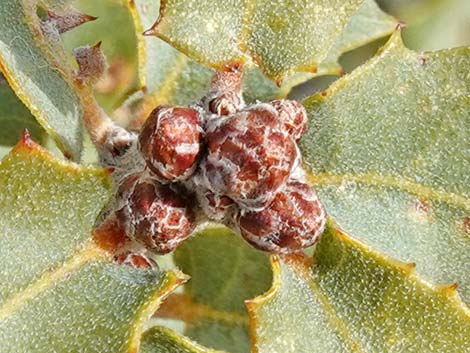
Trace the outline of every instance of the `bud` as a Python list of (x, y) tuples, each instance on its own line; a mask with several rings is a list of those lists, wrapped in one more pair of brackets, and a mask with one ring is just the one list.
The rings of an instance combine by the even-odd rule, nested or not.
[(190, 108), (167, 106), (160, 106), (152, 112), (142, 128), (139, 137), (139, 147), (149, 169), (160, 178), (167, 181), (178, 181), (187, 179), (194, 173), (200, 155), (203, 135), (201, 116), (197, 110)]
[(177, 193), (168, 185), (159, 184), (155, 179), (142, 175), (136, 174), (128, 177), (122, 184), (118, 191), (116, 204), (120, 207), (115, 213), (117, 217), (124, 226), (127, 237), (144, 245), (147, 249), (160, 254), (171, 252), (189, 236), (195, 227), (194, 214), (189, 200)]
[(107, 64), (106, 59), (104, 55), (101, 50), (101, 42), (99, 42), (93, 46), (85, 46), (74, 49), (74, 56), (79, 66), (78, 71), (76, 74), (76, 79), (80, 81), (85, 81), (93, 84), (97, 82), (107, 69)]
[(308, 120), (306, 111), (303, 105), (296, 101), (281, 99), (283, 100), (275, 100), (271, 102), (272, 106), (278, 111), (279, 117), (284, 126), (291, 136), (297, 141), (303, 136), (307, 129), (307, 122)]
[(208, 109), (210, 113), (216, 114), (220, 116), (233, 114), (240, 110), (244, 108), (245, 104), (243, 98), (241, 94), (233, 91), (228, 91), (221, 93), (216, 93), (209, 97)]
[(294, 181), (288, 183), (285, 189), (277, 194), (273, 202), (266, 209), (259, 211), (247, 211), (241, 210), (235, 220), (242, 236), (246, 240), (255, 247), (261, 250), (277, 253), (288, 253), (298, 251), (312, 245), (317, 242), (325, 227), (326, 221), (326, 213), (314, 190), (304, 183)]
[(98, 18), (96, 17), (81, 13), (81, 12), (73, 8), (69, 7), (65, 12), (58, 12), (50, 10), (47, 12), (48, 18), (46, 21), (52, 23), (60, 34), (67, 32), (79, 26), (88, 22), (93, 21)]

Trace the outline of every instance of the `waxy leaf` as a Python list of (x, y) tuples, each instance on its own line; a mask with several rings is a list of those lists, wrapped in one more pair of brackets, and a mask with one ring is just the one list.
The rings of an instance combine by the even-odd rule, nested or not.
[(2, 82), (2, 78), (0, 73), (0, 145), (5, 146), (12, 146), (19, 140), (25, 128), (28, 129), (32, 136), (37, 140), (42, 141), (45, 136), (44, 130), (40, 126), (30, 112), (17, 97), (15, 94), (6, 82)]
[(253, 352), (264, 353), (283, 353), (396, 352), (426, 352), (430, 353), (445, 352), (466, 352), (470, 350), (470, 313), (458, 296), (454, 286), (434, 286), (416, 276), (412, 265), (392, 260), (366, 246), (330, 225), (315, 249), (313, 260), (291, 257), (284, 261), (276, 257), (272, 258), (274, 277), (273, 286), (269, 292), (248, 303), (253, 335)]
[[(139, 71), (139, 79), (142, 90), (129, 99), (116, 115), (131, 116), (138, 121), (144, 121), (152, 110), (157, 106), (163, 104), (186, 105), (198, 99), (207, 94), (210, 88), (210, 83), (215, 71), (192, 60), (161, 39), (141, 35), (143, 31), (151, 26), (159, 15), (159, 2), (148, 0), (136, 0), (127, 2), (128, 8), (134, 19), (136, 34), (138, 41)], [(246, 69), (244, 88), (244, 95), (247, 102), (251, 103), (259, 100), (266, 101), (286, 97), (292, 87), (309, 79), (312, 75), (306, 74), (297, 74), (286, 80), (280, 88), (273, 82), (264, 77), (262, 73), (256, 68)]]
[(140, 350), (141, 353), (224, 353), (222, 352), (205, 348), (193, 342), (187, 338), (165, 327), (153, 327), (146, 331), (142, 338), (142, 342)]
[(339, 57), (344, 53), (350, 51), (375, 40), (388, 35), (392, 33), (398, 24), (396, 19), (382, 11), (374, 0), (365, 0), (351, 19), (341, 34), (337, 39), (324, 60), (319, 67), (318, 74), (338, 74), (342, 72), (342, 69), (338, 62)]
[[(42, 33), (39, 18), (36, 14), (36, 7), (33, 1), (27, 0), (1, 0), (0, 5), (0, 68), (17, 95), (29, 109), (43, 127), (54, 139), (65, 155), (76, 160), (80, 158), (82, 140), (81, 129), (81, 114), (80, 100), (71, 83), (71, 70), (68, 65), (67, 59), (60, 46)], [(48, 2), (57, 6), (56, 1)]]
[[(150, 28), (158, 16), (160, 8), (158, 2), (147, 0), (137, 0), (126, 2), (133, 17), (138, 40), (139, 64), (139, 78), (143, 90), (127, 101), (122, 110), (118, 111), (117, 116), (132, 116), (139, 121), (143, 121), (155, 107), (161, 104), (168, 104), (185, 105), (201, 97), (208, 92), (209, 86), (214, 70), (205, 67), (192, 60), (160, 39), (141, 35), (144, 30)], [(373, 40), (391, 33), (396, 26), (396, 20), (382, 12), (373, 0), (367, 0), (361, 6), (328, 54), (327, 59), (321, 66), (317, 74), (340, 74), (342, 70), (337, 61), (341, 54)], [(245, 68), (244, 97), (249, 104), (258, 101), (268, 101), (279, 98), (285, 98), (292, 88), (314, 76), (314, 74), (300, 73), (294, 75), (283, 81), (280, 87), (265, 77), (258, 68)]]
[[(247, 3), (240, 1), (232, 1), (229, 5), (225, 2), (219, 5), (212, 2), (168, 0), (162, 3), (161, 17), (153, 29), (154, 33), (195, 59), (218, 69), (244, 63), (248, 54), (266, 75), (279, 81), (295, 71), (308, 71), (320, 74), (340, 74), (342, 70), (337, 61), (341, 54), (391, 33), (397, 24), (397, 20), (381, 11), (374, 0), (331, 2), (310, 0), (294, 3), (279, 1), (254, 1)], [(203, 34), (195, 37), (191, 35), (191, 27)]]
[(153, 32), (187, 54), (215, 68), (227, 68), (242, 65), (250, 56), (266, 75), (279, 81), (295, 71), (315, 72), (353, 15), (364, 0), (329, 1), (317, 0), (305, 0), (293, 2), (265, 0), (259, 0), (247, 2), (239, 0), (218, 2), (210, 1), (163, 0), (161, 4), (161, 16), (153, 28)]
[(91, 236), (92, 227), (98, 215), (110, 197), (110, 185), (107, 172), (63, 162), (54, 158), (25, 135), (23, 139), (0, 163), (0, 352), (137, 352), (144, 324), (158, 307), (162, 299), (187, 278), (178, 271), (162, 272), (155, 270), (136, 269), (114, 263), (110, 255), (95, 244)]
[(398, 31), (377, 56), (351, 74), (339, 80), (325, 92), (305, 101), (310, 117), (310, 127), (301, 145), (306, 163), (311, 167), (310, 181), (318, 191), (329, 213), (344, 230), (373, 247), (401, 260), (417, 263), (417, 272), (435, 283), (449, 284), (457, 281), (463, 300), (470, 304), (470, 162), (469, 118), (470, 98), (470, 48), (459, 48), (426, 53), (417, 53), (404, 48)]
[(174, 254), (174, 258), (176, 265), (191, 276), (191, 280), (185, 285), (183, 293), (170, 296), (157, 314), (164, 317), (185, 321), (185, 335), (208, 347), (225, 350), (234, 353), (248, 352), (250, 346), (249, 323), (244, 301), (262, 293), (270, 287), (272, 277), (267, 255), (254, 249), (242, 240), (242, 238), (223, 226), (209, 226), (184, 243)]

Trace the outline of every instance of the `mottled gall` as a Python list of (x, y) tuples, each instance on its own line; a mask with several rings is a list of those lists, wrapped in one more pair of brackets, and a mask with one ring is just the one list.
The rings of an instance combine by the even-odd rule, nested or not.
[(159, 177), (161, 181), (177, 181), (184, 180), (190, 177), (196, 168), (201, 150), (203, 136), (202, 123), (202, 119), (198, 110), (190, 108), (170, 106), (159, 106), (150, 115), (143, 126), (139, 136), (139, 148), (148, 168)]
[(172, 251), (190, 235), (195, 226), (194, 221), (194, 214), (189, 200), (173, 190), (171, 186), (158, 183), (155, 179), (149, 177), (132, 175), (125, 180), (118, 192), (118, 197), (121, 196), (120, 208), (116, 212), (117, 218), (125, 225), (126, 235), (131, 239), (145, 245), (147, 249), (160, 254), (164, 254)]
[(277, 111), (269, 104), (258, 104), (229, 116), (212, 119), (207, 123), (206, 130), (207, 154), (201, 165), (201, 174), (205, 184), (209, 186), (215, 194), (226, 195), (241, 206), (250, 209), (259, 209), (264, 207), (272, 201), (279, 190), (286, 182), (298, 157), (298, 153), (295, 142), (279, 121)]
[(241, 210), (235, 220), (242, 236), (246, 240), (255, 247), (261, 250), (277, 253), (288, 253), (297, 251), (313, 245), (319, 238), (324, 229), (326, 222), (326, 213), (324, 207), (317, 197), (316, 193), (307, 184), (296, 181), (292, 181), (287, 184), (285, 189), (277, 194), (273, 202), (266, 209), (259, 211), (249, 211)]

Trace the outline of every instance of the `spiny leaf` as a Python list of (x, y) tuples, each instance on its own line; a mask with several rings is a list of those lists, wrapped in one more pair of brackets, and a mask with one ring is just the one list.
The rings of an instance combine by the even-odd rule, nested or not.
[(47, 11), (47, 20), (42, 22), (44, 32), (54, 31), (58, 34), (62, 34), (67, 32), (87, 22), (96, 20), (96, 17), (84, 14), (77, 10), (73, 8), (69, 8), (63, 12), (57, 12), (53, 10)]
[[(139, 63), (139, 76), (143, 92), (138, 93), (126, 102), (124, 106), (117, 113), (117, 117), (131, 116), (142, 122), (158, 104), (168, 104), (185, 105), (201, 97), (208, 92), (209, 84), (215, 71), (198, 64), (160, 39), (142, 36), (141, 33), (152, 25), (159, 12), (159, 6), (158, 2), (147, 0), (136, 0), (127, 2), (135, 23), (138, 41)], [(367, 0), (352, 18), (350, 23), (328, 55), (328, 60), (322, 65), (317, 74), (339, 74), (341, 69), (337, 63), (337, 59), (344, 51), (349, 50), (392, 32), (396, 25), (396, 21), (391, 17), (383, 13), (372, 0)], [(256, 68), (247, 68), (244, 84), (244, 97), (249, 104), (258, 101), (268, 101), (279, 98), (285, 98), (293, 86), (302, 83), (315, 75), (304, 73), (296, 74), (283, 81), (280, 87), (268, 79)]]
[(222, 353), (224, 352), (207, 349), (197, 344), (169, 329), (162, 327), (153, 327), (144, 333), (142, 340), (142, 344), (140, 350), (141, 353)]
[[(94, 14), (98, 19), (61, 36), (66, 51), (72, 53), (75, 48), (95, 43), (102, 42), (101, 48), (108, 61), (108, 69), (95, 87), (95, 96), (102, 107), (110, 113), (123, 103), (130, 92), (134, 92), (139, 88), (135, 78), (137, 74), (137, 61), (138, 57), (136, 49), (137, 43), (133, 30), (134, 25), (130, 14), (124, 1), (108, 0), (75, 0), (73, 4), (80, 12)], [(120, 30), (111, 30), (118, 27)]]
[(186, 324), (185, 334), (206, 346), (229, 351), (233, 353), (249, 351), (250, 342), (248, 328), (248, 318), (244, 304), (244, 300), (260, 294), (269, 288), (271, 281), (271, 274), (268, 258), (265, 254), (255, 250), (248, 245), (238, 236), (228, 229), (220, 226), (212, 226), (205, 229), (184, 243), (175, 253), (174, 257), (176, 265), (191, 276), (191, 280), (184, 288), (184, 293), (171, 296), (161, 309), (158, 315), (175, 319), (183, 320)]
[(138, 349), (143, 326), (161, 302), (173, 289), (187, 279), (179, 271), (163, 272), (152, 270), (135, 269), (113, 263), (109, 254), (100, 249), (91, 239), (91, 230), (96, 218), (110, 196), (110, 184), (106, 172), (59, 161), (37, 145), (26, 134), (24, 138), (0, 164), (0, 337), (2, 352), (134, 352)]
[(344, 53), (352, 50), (382, 37), (384, 37), (392, 33), (398, 24), (396, 19), (382, 11), (378, 6), (374, 0), (365, 0), (359, 8), (329, 51), (328, 55), (319, 67), (318, 72), (329, 74), (335, 73), (339, 74), (342, 70), (338, 62), (339, 57)]
[[(297, 70), (315, 72), (318, 65), (326, 56), (330, 48), (362, 1), (358, 0), (338, 1), (317, 1), (307, 0), (296, 2), (261, 0), (247, 2), (239, 0), (221, 2), (168, 0), (162, 2), (161, 16), (154, 29), (156, 34), (173, 44), (177, 48), (216, 68), (225, 68), (239, 65), (246, 61), (247, 52), (267, 75), (279, 80)], [(193, 36), (194, 30), (202, 35)]]
[(440, 0), (442, 1), (418, 2), (412, 2), (409, 7), (402, 3), (401, 8), (395, 9), (403, 20), (409, 25), (406, 32), (404, 33), (405, 41), (410, 47), (422, 50), (433, 50), (466, 45), (470, 45), (470, 39), (468, 33), (468, 25), (470, 17), (470, 2), (463, 0)]
[[(160, 11), (158, 2), (147, 0), (135, 0), (126, 2), (134, 20), (136, 33), (138, 41), (139, 65), (139, 79), (142, 90), (129, 99), (121, 109), (116, 112), (117, 117), (126, 116), (131, 116), (139, 121), (143, 121), (156, 106), (163, 104), (186, 105), (208, 93), (210, 83), (215, 71), (195, 62), (160, 39), (142, 36), (143, 31), (151, 26)], [(268, 101), (278, 98), (284, 98), (289, 92), (292, 87), (309, 79), (312, 75), (304, 74), (295, 75), (284, 83), (281, 87), (264, 77), (258, 69), (253, 68), (247, 70), (244, 86), (244, 95), (248, 102), (254, 102), (258, 100)]]
[[(166, 0), (162, 2), (161, 16), (149, 33), (157, 35), (197, 60), (219, 69), (242, 65), (250, 57), (260, 67), (266, 75), (279, 81), (296, 71), (316, 72), (320, 63), (326, 59), (335, 42), (339, 41), (330, 58), (335, 60), (336, 50), (342, 47), (341, 33), (364, 1), (359, 0), (337, 1), (307, 0), (292, 2), (281, 0), (257, 0), (248, 2), (237, 0), (228, 2)], [(377, 15), (378, 23), (369, 22), (372, 28), (371, 39), (379, 32), (382, 25), (389, 26), (394, 23), (369, 2), (362, 10), (373, 15), (372, 20)], [(364, 35), (359, 34), (355, 39), (359, 43)], [(364, 23), (364, 18), (357, 21)], [(358, 29), (352, 24), (351, 29)], [(200, 35), (194, 36), (197, 31)], [(342, 37), (349, 40), (348, 36)]]
[(31, 111), (38, 121), (53, 138), (66, 155), (77, 160), (80, 156), (82, 139), (81, 132), (81, 115), (80, 100), (73, 88), (71, 82), (70, 69), (64, 54), (57, 43), (47, 39), (42, 33), (40, 21), (36, 14), (36, 7), (33, 1), (27, 0), (5, 0), (0, 2), (0, 68), (17, 95)]
[(413, 265), (398, 262), (388, 258), (357, 241), (330, 225), (314, 252), (312, 264), (304, 259), (292, 258), (283, 261), (276, 257), (272, 258), (274, 282), (270, 291), (248, 303), (254, 341), (252, 351), (262, 353), (281, 352), (285, 353), (390, 352), (467, 352), (470, 348), (470, 312), (461, 301), (453, 286), (434, 286), (417, 277), (413, 270)]
[(368, 63), (337, 82), (325, 92), (307, 100), (306, 104), (311, 118), (310, 127), (302, 143), (305, 160), (312, 169), (310, 181), (316, 187), (330, 214), (348, 232), (383, 252), (407, 262), (416, 262), (419, 274), (437, 283), (459, 282), (459, 291), (466, 302), (470, 304), (470, 200), (470, 162), (468, 133), (470, 126), (468, 111), (470, 105), (469, 62), (470, 48), (459, 48), (427, 53), (416, 53), (404, 48), (398, 31), (380, 53)]
[(42, 141), (45, 136), (44, 130), (42, 129), (28, 110), (18, 98), (6, 82), (2, 82), (1, 73), (0, 75), (0, 145), (7, 146), (12, 146), (18, 141), (25, 128), (29, 130), (32, 136), (37, 140)]

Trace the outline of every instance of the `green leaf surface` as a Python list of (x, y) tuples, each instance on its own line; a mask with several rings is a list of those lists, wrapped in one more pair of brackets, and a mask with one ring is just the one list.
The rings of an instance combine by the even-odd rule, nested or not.
[(341, 55), (375, 40), (386, 36), (392, 33), (398, 24), (396, 19), (382, 11), (374, 0), (365, 0), (351, 19), (330, 50), (326, 58), (321, 64), (318, 70), (318, 74), (324, 72), (329, 74), (333, 73), (337, 73), (341, 71), (341, 67), (338, 63), (338, 60)]
[[(137, 93), (127, 101), (121, 109), (116, 112), (117, 117), (130, 116), (142, 122), (156, 106), (163, 104), (186, 105), (200, 98), (209, 92), (210, 82), (214, 74), (214, 70), (197, 63), (162, 40), (154, 37), (142, 36), (143, 31), (151, 27), (159, 13), (159, 3), (151, 0), (136, 0), (127, 2), (128, 8), (134, 20), (134, 25), (138, 42), (139, 64), (139, 81), (143, 91)], [(246, 75), (244, 85), (244, 95), (246, 100), (251, 103), (259, 100), (266, 101), (286, 97), (292, 87), (309, 79), (313, 75), (307, 74), (297, 74), (285, 81), (280, 87), (268, 79), (256, 68), (246, 69)]]
[[(120, 110), (116, 111), (116, 117), (124, 119), (130, 116), (142, 122), (157, 105), (164, 104), (186, 105), (207, 93), (214, 70), (197, 63), (162, 40), (154, 37), (146, 37), (141, 34), (144, 30), (150, 28), (158, 16), (160, 8), (158, 2), (147, 0), (137, 0), (126, 2), (134, 20), (139, 52), (139, 80), (144, 92), (139, 92), (129, 99)], [(300, 73), (292, 75), (279, 86), (274, 82), (266, 78), (258, 68), (252, 67), (247, 67), (244, 85), (244, 97), (249, 104), (258, 101), (268, 101), (280, 98), (285, 98), (293, 87), (308, 80), (316, 75), (335, 74), (341, 74), (341, 68), (337, 62), (340, 55), (344, 52), (391, 33), (396, 26), (396, 20), (382, 12), (377, 6), (373, 0), (366, 0), (353, 17), (345, 30), (329, 53), (326, 61), (320, 68), (317, 74), (307, 73)]]
[[(46, 39), (42, 34), (33, 1), (23, 0), (2, 0), (0, 4), (0, 68), (17, 95), (29, 109), (43, 127), (54, 139), (66, 156), (78, 160), (80, 155), (82, 141), (81, 128), (81, 115), (80, 100), (70, 82), (70, 69), (64, 54), (60, 46)], [(56, 0), (49, 3), (57, 5)]]
[(143, 326), (157, 308), (163, 298), (186, 279), (180, 272), (161, 272), (154, 270), (143, 270), (115, 264), (108, 254), (95, 244), (91, 236), (92, 227), (98, 215), (110, 196), (110, 185), (107, 172), (60, 161), (56, 159), (26, 137), (0, 163), (0, 280), (0, 352), (134, 352), (138, 349)]
[(262, 293), (268, 289), (271, 283), (272, 276), (267, 256), (246, 244), (241, 238), (225, 227), (219, 226), (209, 226), (184, 243), (174, 254), (175, 264), (191, 277), (182, 294), (175, 294), (166, 301), (158, 315), (169, 318), (184, 320), (186, 327), (184, 334), (205, 346), (228, 351), (234, 353), (250, 351), (250, 340), (247, 314), (244, 301)]
[[(308, 71), (320, 74), (338, 74), (342, 71), (337, 61), (341, 54), (391, 33), (397, 24), (396, 20), (382, 11), (373, 0), (359, 1), (314, 1), (310, 0), (299, 2), (273, 1), (237, 1), (218, 3), (211, 2), (170, 0), (163, 2), (162, 16), (156, 28), (156, 33), (162, 38), (197, 60), (216, 68), (228, 67), (246, 61), (246, 55), (250, 55), (266, 75), (278, 81), (296, 71)], [(193, 27), (200, 35), (196, 37), (191, 35)]]
[(144, 333), (140, 350), (141, 353), (222, 353), (221, 351), (217, 351), (205, 348), (195, 343), (183, 336), (165, 327), (153, 327)]
[(351, 74), (339, 80), (325, 92), (305, 101), (311, 120), (309, 130), (303, 140), (302, 147), (306, 163), (312, 168), (310, 181), (317, 189), (329, 213), (344, 230), (373, 247), (403, 261), (416, 263), (418, 273), (435, 283), (458, 283), (460, 295), (470, 304), (470, 161), (468, 132), (470, 128), (470, 76), (470, 48), (459, 48), (426, 53), (417, 53), (404, 48), (398, 31), (377, 56)]
[(414, 273), (413, 266), (390, 259), (352, 238), (330, 225), (315, 249), (312, 262), (306, 259), (292, 257), (283, 261), (273, 256), (274, 285), (268, 293), (255, 299), (248, 304), (254, 340), (254, 353), (293, 353), (402, 352), (433, 352), (462, 353), (470, 350), (470, 311), (465, 307), (453, 287), (437, 287), (424, 281)]
[(209, 1), (198, 1), (166, 0), (162, 2), (161, 15), (154, 30), (157, 35), (189, 55), (216, 68), (224, 68), (236, 66), (244, 63), (249, 55), (266, 75), (279, 81), (295, 71), (304, 71), (315, 72), (351, 18), (363, 1), (359, 0), (336, 1), (312, 0), (295, 1), (275, 0), (259, 0), (246, 2), (237, 0), (219, 2)]
[(2, 83), (2, 79), (0, 76), (0, 145), (7, 146), (12, 146), (19, 140), (24, 130), (27, 129), (35, 140), (40, 141), (44, 139), (45, 135), (44, 131), (36, 121), (29, 111), (18, 98), (6, 82)]

